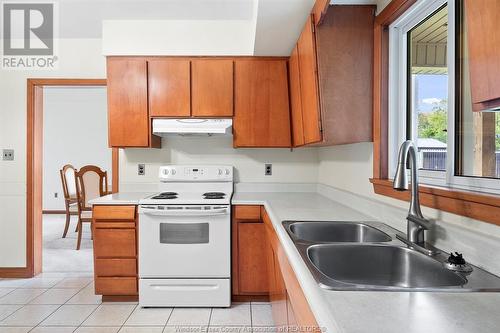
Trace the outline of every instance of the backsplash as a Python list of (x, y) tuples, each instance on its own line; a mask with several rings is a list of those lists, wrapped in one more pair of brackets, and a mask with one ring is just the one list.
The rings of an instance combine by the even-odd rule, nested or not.
[[(167, 164), (210, 164), (231, 165), (235, 167), (235, 182), (270, 183), (316, 183), (318, 172), (318, 152), (316, 148), (286, 149), (233, 149), (232, 136), (210, 137), (179, 137), (174, 136), (162, 139), (162, 149), (128, 149), (120, 150), (120, 183), (121, 191), (155, 190), (154, 184), (158, 183), (158, 167)], [(272, 176), (265, 176), (265, 163), (272, 163)], [(139, 177), (137, 173), (138, 164), (145, 164), (145, 175)]]

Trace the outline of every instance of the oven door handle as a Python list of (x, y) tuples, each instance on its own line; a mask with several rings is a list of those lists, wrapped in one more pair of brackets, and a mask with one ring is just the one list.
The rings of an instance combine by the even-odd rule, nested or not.
[(139, 212), (146, 215), (157, 216), (207, 216), (228, 215), (228, 208), (219, 208), (217, 209), (209, 210), (205, 211), (199, 210), (184, 210), (186, 209), (178, 210), (174, 210), (170, 211), (168, 210), (149, 210), (143, 209)]

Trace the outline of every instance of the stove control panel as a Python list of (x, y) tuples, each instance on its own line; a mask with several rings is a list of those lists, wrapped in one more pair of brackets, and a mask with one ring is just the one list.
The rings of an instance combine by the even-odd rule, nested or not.
[(204, 182), (233, 182), (233, 167), (225, 165), (221, 166), (205, 166), (183, 165), (171, 165), (167, 166), (161, 166), (159, 169), (159, 177), (162, 182), (193, 182), (197, 181)]

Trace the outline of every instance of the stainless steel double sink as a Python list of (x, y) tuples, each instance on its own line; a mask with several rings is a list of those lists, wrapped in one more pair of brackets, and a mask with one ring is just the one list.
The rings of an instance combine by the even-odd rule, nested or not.
[(407, 247), (404, 243), (396, 239), (396, 235), (404, 235), (384, 223), (374, 222), (356, 222), (314, 221), (308, 222), (284, 221), (283, 225), (318, 284), (325, 289), (342, 290), (418, 291), (440, 291), (455, 292), (478, 291), (500, 291), (500, 278), (477, 267), (473, 266), (473, 271), (467, 274), (455, 272), (444, 267), (448, 258), (448, 254), (437, 249), (433, 255), (427, 255)]

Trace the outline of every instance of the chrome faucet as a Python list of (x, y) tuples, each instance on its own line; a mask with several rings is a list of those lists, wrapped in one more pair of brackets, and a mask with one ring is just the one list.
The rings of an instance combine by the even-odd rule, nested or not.
[(408, 176), (406, 170), (407, 163), (409, 158), (411, 173), (411, 195), (410, 206), (407, 218), (407, 243), (414, 244), (425, 249), (425, 243), (424, 230), (428, 230), (432, 224), (424, 218), (420, 208), (418, 185), (417, 153), (417, 149), (411, 140), (407, 140), (402, 144), (400, 148), (397, 168), (393, 184), (393, 188), (399, 191), (403, 191), (409, 189)]

